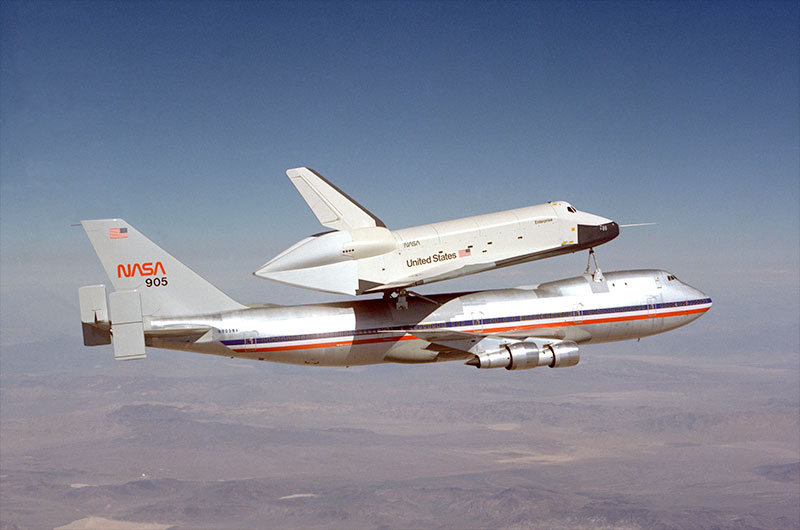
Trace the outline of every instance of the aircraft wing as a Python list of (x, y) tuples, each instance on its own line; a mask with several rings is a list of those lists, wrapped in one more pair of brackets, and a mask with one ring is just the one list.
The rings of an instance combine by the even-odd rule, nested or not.
[[(526, 329), (513, 329), (501, 331), (475, 332), (468, 332), (444, 329), (418, 330), (386, 330), (387, 333), (399, 333), (412, 335), (420, 339), (431, 343), (427, 349), (439, 351), (445, 354), (466, 358), (488, 351), (498, 350), (504, 346), (525, 340), (546, 344), (560, 341), (566, 339), (566, 332), (560, 328), (530, 328)], [(590, 339), (589, 335), (584, 339)]]
[(535, 252), (491, 262), (477, 263), (464, 266), (460, 266), (456, 261), (447, 262), (437, 267), (427, 269), (421, 272), (397, 279), (388, 283), (380, 283), (363, 280), (364, 288), (360, 290), (364, 293), (394, 290), (456, 278), (498, 268), (524, 263), (533, 259), (540, 259), (557, 255), (564, 252), (564, 248), (578, 247), (576, 244), (560, 247), (556, 250), (552, 249), (544, 251)]
[(499, 332), (465, 332), (453, 330), (439, 330), (411, 331), (407, 332), (423, 340), (434, 343), (441, 342), (464, 341), (471, 341), (476, 342), (482, 339), (490, 338), (503, 339), (510, 339), (513, 341), (531, 338), (538, 338), (554, 340), (562, 340), (565, 336), (565, 332), (559, 328), (539, 328), (535, 329), (525, 329), (511, 330)]
[(469, 265), (460, 267), (453, 264), (444, 264), (440, 267), (433, 268), (424, 272), (404, 277), (388, 283), (380, 283), (363, 281), (363, 285), (368, 286), (361, 291), (365, 292), (372, 292), (394, 290), (458, 277), (488, 270), (495, 267), (494, 263), (482, 264)]
[(312, 169), (305, 167), (300, 167), (287, 170), (287, 175), (311, 209), (322, 225), (335, 230), (350, 230), (360, 228), (385, 227), (384, 223), (369, 211)]

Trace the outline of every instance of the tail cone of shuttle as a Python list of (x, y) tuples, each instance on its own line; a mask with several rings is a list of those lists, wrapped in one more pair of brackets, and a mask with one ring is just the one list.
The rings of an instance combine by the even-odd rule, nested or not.
[(383, 255), (396, 250), (397, 241), (390, 231), (382, 226), (341, 231), (327, 232), (306, 238), (286, 250), (259, 268), (253, 275), (291, 285), (339, 294), (357, 295), (359, 289), (358, 260)]

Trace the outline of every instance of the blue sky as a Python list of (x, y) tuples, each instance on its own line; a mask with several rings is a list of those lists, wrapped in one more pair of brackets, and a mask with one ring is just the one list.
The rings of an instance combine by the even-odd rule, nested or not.
[[(475, 3), (467, 2), (141, 3), (7, 2), (0, 3), (0, 209), (2, 344), (17, 344), (45, 336), (79, 338), (76, 290), (81, 285), (106, 281), (82, 231), (69, 225), (88, 218), (122, 217), (232, 295), (247, 301), (310, 301), (328, 297), (259, 280), (249, 274), (274, 254), (320, 227), (283, 174), (287, 168), (306, 165), (317, 169), (395, 228), (560, 199), (624, 223), (656, 220), (658, 227), (628, 230), (600, 251), (601, 264), (610, 269), (664, 267), (713, 295), (718, 306), (701, 322), (721, 336), (770, 322), (781, 330), (782, 342), (796, 350), (800, 267), (800, 8), (794, 3)], [(431, 287), (429, 291), (535, 283), (581, 272), (585, 255), (531, 264)], [(30, 323), (43, 317), (52, 325), (32, 332)]]

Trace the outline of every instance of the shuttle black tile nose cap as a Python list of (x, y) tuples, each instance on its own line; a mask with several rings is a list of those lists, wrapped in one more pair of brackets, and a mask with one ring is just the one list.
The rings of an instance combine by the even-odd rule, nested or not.
[(615, 221), (598, 225), (578, 225), (578, 243), (581, 248), (590, 248), (607, 242), (615, 238), (619, 235), (619, 226)]

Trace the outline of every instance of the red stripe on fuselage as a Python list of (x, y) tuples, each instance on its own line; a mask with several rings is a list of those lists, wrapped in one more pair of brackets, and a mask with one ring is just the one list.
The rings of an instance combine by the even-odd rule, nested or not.
[[(592, 319), (576, 321), (565, 321), (517, 326), (490, 328), (484, 328), (482, 332), (476, 332), (472, 330), (458, 330), (463, 332), (481, 335), (500, 332), (542, 328), (587, 325), (670, 317), (681, 316), (706, 312), (711, 306), (665, 313), (636, 315)], [(368, 339), (337, 341), (322, 343), (305, 344), (271, 347), (251, 348), (239, 348), (232, 350), (239, 353), (256, 352), (268, 352), (326, 348), (331, 347), (396, 342), (407, 340), (417, 340), (418, 338), (413, 335), (413, 331), (409, 331), (406, 335), (401, 336), (383, 337)], [(448, 328), (443, 328), (444, 332)]]
[(485, 332), (498, 332), (511, 331), (549, 327), (557, 327), (583, 325), (629, 321), (680, 316), (706, 312), (710, 307), (687, 310), (675, 311), (664, 313), (653, 313), (615, 317), (599, 318), (595, 319), (582, 317), (575, 317), (584, 319), (576, 320), (537, 324), (486, 329)]

